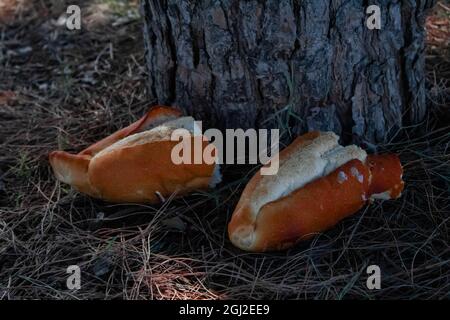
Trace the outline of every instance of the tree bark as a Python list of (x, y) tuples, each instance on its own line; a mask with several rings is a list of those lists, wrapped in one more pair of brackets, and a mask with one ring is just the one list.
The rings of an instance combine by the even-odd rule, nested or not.
[[(144, 36), (149, 77), (150, 98), (161, 104), (175, 105), (205, 122), (207, 126), (221, 128), (264, 128), (291, 125), (296, 133), (317, 129), (334, 131), (344, 136), (345, 140), (371, 144), (383, 141), (402, 126), (419, 123), (426, 114), (424, 58), (424, 23), (426, 10), (434, 4), (434, 0), (223, 0), (142, 0), (145, 25)], [(377, 4), (381, 10), (381, 30), (370, 30), (366, 25), (366, 7)]]

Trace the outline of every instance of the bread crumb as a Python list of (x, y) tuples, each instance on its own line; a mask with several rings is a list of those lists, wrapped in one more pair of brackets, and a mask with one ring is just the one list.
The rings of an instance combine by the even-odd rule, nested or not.
[(340, 184), (341, 184), (345, 181), (349, 179), (348, 178), (346, 174), (344, 173), (346, 172), (340, 171), (338, 174), (337, 182)]
[(155, 193), (162, 203), (164, 203), (166, 200), (164, 197), (159, 191), (155, 191)]
[(351, 169), (351, 173), (356, 179), (357, 177), (358, 182), (363, 183), (364, 179), (363, 175), (360, 173), (356, 167), (352, 167)]
[(386, 200), (390, 200), (392, 198), (391, 195), (391, 190), (387, 190), (387, 191), (381, 193), (373, 194), (371, 195), (371, 199)]

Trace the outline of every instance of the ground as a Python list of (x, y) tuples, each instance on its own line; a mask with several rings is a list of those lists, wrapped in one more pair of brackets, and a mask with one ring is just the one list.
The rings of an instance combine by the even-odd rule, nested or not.
[[(226, 234), (226, 225), (242, 190), (253, 171), (248, 168), (223, 168), (227, 179), (216, 190), (169, 201), (160, 206), (108, 204), (82, 195), (55, 180), (48, 164), (48, 152), (58, 149), (77, 151), (140, 117), (153, 102), (146, 99), (144, 52), (137, 0), (70, 1), (82, 5), (83, 14), (82, 31), (70, 31), (65, 28), (64, 12), (69, 1), (0, 0), (0, 298), (13, 299), (49, 298), (54, 299), (114, 298), (135, 299), (319, 298), (332, 299), (358, 298), (371, 299), (448, 298), (450, 294), (450, 51), (450, 8), (441, 2), (428, 21), (428, 45), (427, 55), (429, 116), (420, 126), (401, 129), (393, 140), (381, 146), (379, 150), (399, 153), (405, 169), (406, 189), (402, 198), (396, 201), (375, 202), (330, 230), (285, 252), (262, 254), (245, 253), (231, 246)], [(81, 290), (68, 290), (66, 286), (68, 265), (78, 265), (82, 271)], [(374, 264), (381, 266), (381, 290), (368, 290), (366, 268)]]

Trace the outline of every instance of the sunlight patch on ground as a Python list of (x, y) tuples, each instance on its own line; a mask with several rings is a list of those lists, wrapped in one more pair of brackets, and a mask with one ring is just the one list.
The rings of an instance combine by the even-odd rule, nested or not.
[(433, 47), (444, 48), (450, 46), (450, 5), (439, 2), (434, 10), (436, 12), (432, 15), (428, 16), (426, 24), (427, 34), (427, 43)]
[(0, 0), (0, 23), (8, 23), (12, 22), (17, 14), (19, 14), (27, 8), (29, 4), (29, 0)]
[(138, 9), (139, 5), (137, 1), (106, 0), (101, 0), (89, 5), (86, 9), (83, 21), (86, 27), (90, 30), (103, 26), (108, 25), (116, 26), (130, 22), (139, 18), (139, 14)]

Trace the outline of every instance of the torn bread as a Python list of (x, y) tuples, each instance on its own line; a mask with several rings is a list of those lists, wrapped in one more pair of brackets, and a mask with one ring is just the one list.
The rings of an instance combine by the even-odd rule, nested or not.
[(338, 136), (331, 132), (310, 132), (298, 138), (279, 154), (279, 167), (278, 174), (270, 176), (261, 175), (260, 170), (247, 185), (235, 210), (228, 228), (229, 236), (232, 243), (243, 250), (256, 251), (280, 250), (290, 247), (299, 241), (307, 238), (332, 226), (345, 217), (356, 212), (371, 198), (398, 198), (403, 188), (402, 170), (398, 156), (392, 155), (368, 156), (365, 151), (354, 145), (344, 147), (338, 144)]
[(104, 149), (118, 141), (126, 137), (134, 134), (152, 129), (165, 122), (176, 119), (182, 116), (182, 112), (174, 108), (163, 106), (154, 106), (139, 120), (128, 126), (116, 132), (92, 145), (79, 153), (81, 155), (88, 155), (93, 156), (100, 151)]
[(72, 186), (79, 191), (94, 197), (114, 202), (157, 203), (167, 198), (173, 194), (177, 196), (183, 195), (197, 189), (205, 189), (220, 181), (220, 174), (215, 164), (174, 164), (171, 158), (171, 150), (179, 141), (171, 141), (171, 136), (174, 131), (182, 128), (187, 130), (191, 135), (191, 144), (196, 139), (204, 149), (209, 143), (203, 136), (192, 117), (181, 117), (181, 113), (176, 109), (159, 106), (151, 109), (141, 120), (117, 132), (75, 155), (61, 151), (57, 151), (50, 154), (50, 162), (57, 179)]

